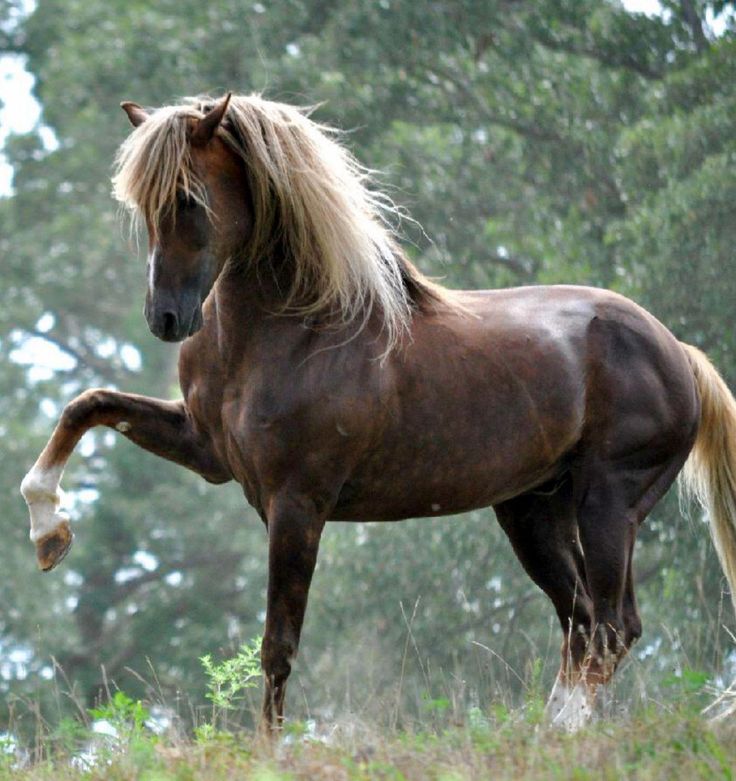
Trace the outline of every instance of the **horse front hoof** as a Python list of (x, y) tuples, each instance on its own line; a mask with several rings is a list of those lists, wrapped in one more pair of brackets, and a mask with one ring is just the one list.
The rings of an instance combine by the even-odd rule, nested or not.
[(64, 519), (55, 530), (46, 535), (36, 542), (36, 551), (39, 568), (46, 573), (56, 567), (65, 558), (75, 538), (68, 521)]

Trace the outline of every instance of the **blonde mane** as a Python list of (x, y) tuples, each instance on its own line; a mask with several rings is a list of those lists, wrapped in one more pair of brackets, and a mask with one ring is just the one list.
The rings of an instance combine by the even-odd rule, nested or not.
[[(391, 223), (401, 216), (392, 201), (372, 187), (371, 174), (335, 138), (335, 130), (312, 121), (302, 109), (252, 96), (233, 96), (217, 133), (227, 146), (245, 161), (253, 203), (253, 229), (244, 255), (247, 263), (270, 258), (277, 243), (291, 260), (293, 271), (283, 310), (309, 314), (328, 312), (344, 324), (360, 317), (364, 323), (375, 306), (380, 311), (390, 351), (409, 328), (413, 308), (445, 299), (447, 292), (415, 270), (399, 246)], [(118, 152), (113, 180), (113, 195), (155, 230), (165, 209), (175, 209), (177, 190), (207, 207), (206, 189), (193, 171), (188, 135), (193, 119), (200, 119), (213, 104), (210, 98), (193, 98), (181, 105), (158, 109), (127, 138)]]

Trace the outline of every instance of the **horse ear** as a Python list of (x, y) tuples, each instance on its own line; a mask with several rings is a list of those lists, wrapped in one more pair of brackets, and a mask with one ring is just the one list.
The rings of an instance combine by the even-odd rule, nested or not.
[(120, 104), (121, 108), (125, 111), (131, 123), (135, 127), (137, 127), (143, 123), (149, 116), (148, 112), (138, 104), (130, 101), (125, 101)]
[(228, 92), (205, 116), (200, 119), (194, 128), (191, 135), (191, 144), (198, 146), (203, 146), (212, 139), (216, 130), (222, 121), (227, 110), (232, 93)]

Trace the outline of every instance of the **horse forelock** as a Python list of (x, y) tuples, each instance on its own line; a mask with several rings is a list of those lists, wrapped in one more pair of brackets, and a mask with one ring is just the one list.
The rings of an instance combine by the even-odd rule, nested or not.
[[(254, 211), (245, 262), (270, 258), (276, 239), (290, 261), (293, 275), (283, 305), (285, 310), (313, 313), (328, 311), (345, 322), (366, 317), (375, 307), (380, 314), (390, 350), (409, 327), (413, 304), (443, 297), (443, 291), (414, 269), (399, 247), (392, 224), (402, 216), (390, 199), (372, 186), (371, 175), (335, 137), (335, 131), (311, 120), (306, 110), (252, 96), (233, 96), (217, 136), (245, 162)], [(154, 229), (164, 211), (175, 206), (178, 189), (207, 206), (206, 189), (193, 171), (191, 148), (188, 139), (192, 119), (200, 119), (212, 104), (208, 98), (192, 98), (182, 105), (159, 109), (129, 135), (118, 152), (113, 180), (113, 195)]]
[(202, 183), (193, 171), (191, 160), (191, 151), (188, 139), (190, 120), (203, 115), (192, 106), (173, 106), (159, 109), (154, 112), (128, 136), (120, 147), (116, 156), (113, 182), (113, 196), (127, 208), (135, 218), (144, 220), (151, 231), (156, 232), (163, 213), (170, 209), (175, 212), (177, 192), (182, 192), (207, 207), (206, 191)]

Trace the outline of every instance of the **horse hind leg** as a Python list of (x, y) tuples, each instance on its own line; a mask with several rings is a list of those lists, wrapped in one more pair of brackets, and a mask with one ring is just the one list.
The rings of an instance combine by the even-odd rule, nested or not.
[(596, 469), (586, 472), (582, 469), (573, 477), (580, 539), (585, 558), (589, 592), (593, 602), (594, 624), (590, 639), (590, 652), (584, 671), (586, 683), (594, 696), (597, 688), (608, 683), (622, 660), (641, 635), (642, 629), (634, 592), (633, 551), (638, 528), (656, 503), (666, 492), (684, 463), (688, 450), (685, 446), (667, 454), (650, 454), (646, 462), (643, 455), (619, 462), (615, 470)]
[(578, 539), (575, 509), (570, 479), (568, 475), (562, 480), (503, 503), (495, 508), (498, 519), (523, 566), (532, 579), (550, 598), (556, 610), (563, 634), (560, 669), (547, 706), (547, 716), (553, 724), (570, 729), (580, 728), (591, 717), (593, 700), (585, 684), (583, 673), (589, 650), (589, 643), (593, 622), (593, 604), (588, 590), (584, 558)]
[(622, 610), (622, 615), (624, 634), (624, 644), (628, 652), (639, 639), (642, 633), (642, 624), (638, 608), (635, 592), (635, 582), (633, 564), (633, 550), (635, 541), (632, 537), (631, 546), (628, 557), (628, 564), (626, 576)]
[(594, 692), (599, 685), (607, 683), (628, 649), (624, 613), (624, 599), (627, 592), (627, 579), (636, 528), (636, 522), (632, 512), (620, 500), (612, 486), (603, 480), (587, 492), (585, 500), (580, 504), (578, 518), (581, 544), (585, 555), (588, 584), (593, 604), (594, 619), (591, 637), (591, 653), (586, 665), (585, 676), (587, 684)]

